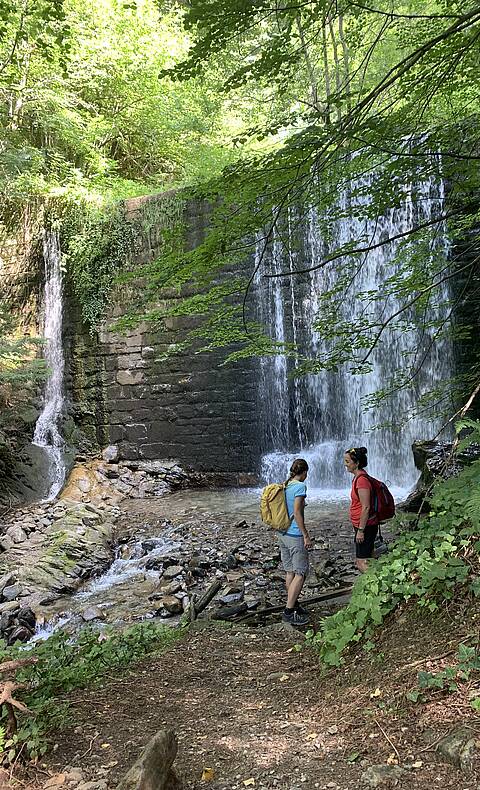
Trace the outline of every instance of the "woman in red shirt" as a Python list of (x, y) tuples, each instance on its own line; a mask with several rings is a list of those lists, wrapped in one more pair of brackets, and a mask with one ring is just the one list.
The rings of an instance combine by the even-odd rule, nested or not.
[(365, 468), (367, 464), (367, 450), (364, 446), (359, 448), (351, 448), (345, 452), (344, 459), (345, 467), (353, 476), (351, 495), (350, 517), (355, 534), (356, 565), (362, 573), (366, 571), (368, 566), (368, 559), (374, 557), (374, 545), (378, 530), (378, 520), (375, 515), (370, 517), (371, 494), (372, 488)]

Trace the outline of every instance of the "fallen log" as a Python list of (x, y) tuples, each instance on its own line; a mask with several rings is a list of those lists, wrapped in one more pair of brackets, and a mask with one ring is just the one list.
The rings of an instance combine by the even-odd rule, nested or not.
[(191, 606), (193, 607), (194, 617), (191, 616), (191, 620), (196, 618), (208, 605), (218, 592), (222, 586), (222, 580), (216, 579), (210, 586), (203, 596), (196, 602), (192, 599)]
[(248, 609), (247, 603), (243, 602), (233, 606), (224, 607), (214, 612), (212, 618), (216, 620), (229, 620), (239, 614), (244, 614)]
[[(353, 589), (351, 586), (346, 588), (341, 588), (335, 589), (331, 588), (323, 593), (301, 600), (301, 606), (316, 603), (333, 599), (337, 597), (342, 597), (348, 595)], [(235, 622), (242, 622), (248, 620), (254, 620), (268, 615), (282, 612), (285, 607), (285, 603), (281, 605), (268, 607), (258, 610), (250, 612), (244, 617), (240, 618)]]

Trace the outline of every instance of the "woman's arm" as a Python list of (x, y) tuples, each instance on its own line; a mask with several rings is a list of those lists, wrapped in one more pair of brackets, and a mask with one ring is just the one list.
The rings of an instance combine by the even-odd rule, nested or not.
[(370, 488), (360, 488), (357, 493), (362, 507), (356, 540), (360, 543), (364, 541), (364, 530), (368, 521), (370, 510), (370, 501), (371, 495)]

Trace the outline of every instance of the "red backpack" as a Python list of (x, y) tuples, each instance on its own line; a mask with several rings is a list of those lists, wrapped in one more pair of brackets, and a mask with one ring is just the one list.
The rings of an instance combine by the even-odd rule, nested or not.
[[(375, 518), (375, 523), (381, 523), (392, 518), (395, 514), (395, 504), (393, 496), (385, 483), (377, 479), (372, 477), (365, 472), (362, 474), (367, 478), (371, 485), (371, 492), (370, 515), (367, 524)], [(358, 496), (357, 488), (355, 485), (355, 490)]]

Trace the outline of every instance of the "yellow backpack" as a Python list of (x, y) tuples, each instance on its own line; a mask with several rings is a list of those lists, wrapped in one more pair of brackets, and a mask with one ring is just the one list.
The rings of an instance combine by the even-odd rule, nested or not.
[(288, 514), (286, 503), (285, 494), (286, 483), (280, 484), (276, 483), (267, 485), (262, 492), (260, 502), (260, 513), (262, 521), (274, 529), (281, 531), (285, 531), (289, 528), (292, 519)]

